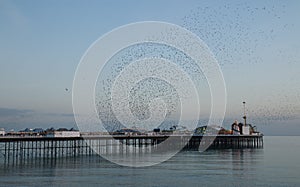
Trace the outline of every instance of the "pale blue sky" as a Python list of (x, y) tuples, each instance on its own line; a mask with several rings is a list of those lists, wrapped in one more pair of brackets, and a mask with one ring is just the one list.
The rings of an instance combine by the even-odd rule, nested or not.
[(206, 1), (113, 1), (31, 1), (0, 1), (0, 127), (20, 129), (27, 127), (72, 126), (74, 122), (72, 116), (71, 91), (65, 92), (65, 88), (71, 88), (75, 71), (81, 57), (90, 45), (100, 36), (121, 25), (139, 21), (164, 21), (180, 25), (197, 34), (210, 48), (215, 55), (221, 66), (227, 86), (228, 98), (228, 104), (226, 118), (230, 119), (235, 118), (240, 119), (243, 99), (247, 101), (249, 117), (266, 134), (300, 134), (300, 44), (299, 1)]

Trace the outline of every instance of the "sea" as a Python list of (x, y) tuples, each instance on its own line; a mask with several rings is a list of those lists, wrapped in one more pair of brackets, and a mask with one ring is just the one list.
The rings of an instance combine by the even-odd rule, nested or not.
[(107, 187), (114, 186), (161, 186), (165, 187), (182, 186), (252, 186), (300, 186), (300, 136), (264, 136), (264, 147), (257, 149), (220, 149), (208, 150), (204, 152), (192, 151), (184, 151), (177, 154), (170, 159), (164, 162), (153, 166), (136, 168), (121, 166), (110, 162), (98, 156), (86, 156), (70, 157), (51, 159), (34, 159), (23, 162), (0, 162), (0, 186), (103, 186)]

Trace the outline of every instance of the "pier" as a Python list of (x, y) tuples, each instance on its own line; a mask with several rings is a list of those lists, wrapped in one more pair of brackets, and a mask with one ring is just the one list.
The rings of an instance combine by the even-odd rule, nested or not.
[[(126, 145), (130, 145), (139, 151), (144, 150), (145, 147), (151, 147), (148, 145), (153, 145), (153, 147), (166, 140), (170, 136), (162, 135), (155, 135), (151, 136), (143, 135), (130, 136), (124, 135), (108, 136), (71, 137), (9, 137), (5, 136), (0, 138), (0, 158), (2, 157), (6, 160), (15, 159), (38, 158), (53, 158), (73, 156), (84, 155), (92, 155), (100, 152), (111, 153), (122, 153), (130, 151)], [(213, 149), (232, 148), (230, 149), (253, 148), (263, 148), (263, 135), (237, 135), (239, 136), (231, 135), (219, 135), (214, 139), (209, 148)], [(175, 144), (178, 146), (184, 145), (187, 141), (187, 143), (182, 150), (197, 150), (202, 141), (203, 136), (197, 136), (171, 135), (174, 141), (169, 145), (171, 146)], [(189, 140), (184, 138), (191, 138)], [(92, 145), (93, 149), (89, 146)]]

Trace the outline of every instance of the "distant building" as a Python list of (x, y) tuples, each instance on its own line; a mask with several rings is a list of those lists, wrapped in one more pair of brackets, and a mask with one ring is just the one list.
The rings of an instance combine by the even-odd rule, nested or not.
[(232, 124), (231, 128), (233, 136), (234, 135), (240, 135), (241, 133), (240, 128), (241, 128), (237, 121), (236, 121)]
[(247, 123), (247, 125), (244, 125), (242, 129), (242, 134), (245, 135), (250, 135), (250, 127)]
[(40, 133), (40, 134), (45, 132), (45, 130), (41, 128), (36, 128), (32, 130), (34, 131), (32, 132), (36, 133)]
[(61, 131), (56, 130), (54, 131), (47, 132), (46, 137), (80, 137), (80, 132), (78, 131), (69, 131), (67, 130)]
[(204, 135), (204, 134), (208, 135), (212, 135), (217, 134), (221, 131), (221, 133), (228, 133), (226, 132), (228, 131), (223, 128), (219, 126), (215, 125), (208, 126), (206, 125), (204, 126), (198, 127), (194, 130), (194, 134), (197, 135)]
[(5, 136), (5, 132), (4, 128), (0, 128), (0, 136)]
[(242, 123), (238, 123), (236, 120), (232, 125), (231, 127), (232, 129), (232, 134), (235, 135), (258, 135), (261, 133), (256, 130), (256, 126), (253, 127), (251, 124), (246, 124), (246, 125)]
[(10, 135), (19, 136), (44, 136), (45, 134), (45, 130), (41, 128), (37, 128), (33, 129), (29, 128), (25, 128), (24, 130), (20, 130), (20, 131), (13, 134), (14, 133), (10, 133)]
[(123, 129), (118, 130), (114, 132), (113, 131), (113, 135), (137, 135), (141, 134), (138, 130), (134, 129), (127, 128), (123, 128)]

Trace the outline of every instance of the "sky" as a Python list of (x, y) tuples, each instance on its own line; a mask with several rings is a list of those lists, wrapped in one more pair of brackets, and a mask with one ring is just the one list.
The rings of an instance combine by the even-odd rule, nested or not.
[(76, 127), (73, 115), (72, 102), (72, 87), (74, 75), (81, 58), (90, 45), (101, 36), (115, 28), (123, 25), (140, 21), (162, 21), (177, 24), (196, 34), (207, 44), (219, 63), (226, 83), (227, 95), (227, 108), (224, 124), (226, 128), (236, 119), (241, 121), (243, 100), (247, 102), (247, 110), (248, 120), (266, 135), (300, 135), (300, 44), (299, 1), (171, 1), (115, 1), (111, 0), (95, 1), (82, 1), (66, 0), (44, 1), (30, 0), (26, 1), (0, 0), (0, 126), (8, 130), (12, 129), (19, 130), (28, 127), (33, 128), (40, 127), (44, 128), (53, 127)]

